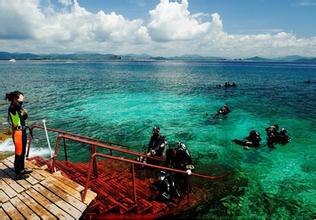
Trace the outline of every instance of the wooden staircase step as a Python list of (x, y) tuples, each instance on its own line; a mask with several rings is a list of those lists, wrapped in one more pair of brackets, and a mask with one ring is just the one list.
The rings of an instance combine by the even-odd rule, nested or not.
[(139, 214), (143, 214), (149, 212), (152, 208), (152, 204), (146, 200), (144, 199), (138, 199), (137, 202), (137, 213)]
[(156, 201), (152, 201), (151, 203), (153, 207), (152, 208), (152, 213), (155, 214), (156, 214), (162, 211), (166, 208), (167, 208), (167, 204), (163, 203), (160, 203)]

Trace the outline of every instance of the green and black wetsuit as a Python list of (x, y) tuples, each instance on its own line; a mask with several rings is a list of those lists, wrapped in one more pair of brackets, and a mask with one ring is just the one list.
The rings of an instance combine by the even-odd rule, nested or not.
[(26, 150), (27, 138), (25, 123), (25, 121), (28, 117), (27, 114), (21, 115), (22, 108), (22, 104), (13, 104), (13, 103), (9, 106), (8, 113), (9, 123), (11, 124), (12, 128), (12, 132), (13, 136), (12, 136), (15, 147), (15, 157), (14, 166), (16, 174), (19, 175), (24, 169), (24, 162)]

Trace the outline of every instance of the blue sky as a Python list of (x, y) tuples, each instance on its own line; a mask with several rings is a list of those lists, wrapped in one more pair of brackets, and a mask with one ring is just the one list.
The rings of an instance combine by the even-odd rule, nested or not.
[(16, 0), (0, 0), (0, 51), (44, 53), (63, 53), (86, 52), (111, 53), (117, 54), (144, 53), (160, 56), (169, 56), (189, 54), (197, 54), (205, 56), (246, 57), (252, 56), (275, 57), (291, 55), (316, 56), (316, 0), (283, 0), (279, 1), (267, 0), (138, 0)]
[[(246, 33), (263, 33), (269, 31), (274, 32), (278, 30), (295, 33), (298, 36), (305, 37), (316, 36), (316, 0), (305, 1), (301, 0), (216, 0), (191, 0), (190, 2), (189, 9), (191, 13), (197, 13), (201, 12), (206, 13), (219, 13), (223, 19), (225, 31), (235, 34)], [(147, 20), (149, 16), (148, 11), (154, 8), (159, 2), (159, 0), (79, 0), (79, 4), (95, 12), (102, 10), (108, 12), (115, 11), (125, 16), (130, 19), (141, 18)]]

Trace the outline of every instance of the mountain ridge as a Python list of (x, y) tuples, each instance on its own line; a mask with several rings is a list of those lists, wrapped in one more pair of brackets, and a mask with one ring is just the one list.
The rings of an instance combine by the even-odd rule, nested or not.
[(266, 58), (258, 56), (255, 56), (247, 58), (230, 58), (214, 56), (203, 56), (196, 54), (190, 54), (186, 55), (165, 57), (163, 56), (152, 56), (148, 54), (128, 54), (124, 55), (108, 54), (85, 52), (58, 54), (51, 53), (51, 54), (20, 53), (12, 53), (8, 52), (0, 51), (0, 60), (8, 60), (12, 59), (19, 60), (69, 60), (92, 61), (109, 61), (113, 60), (130, 61), (144, 61), (148, 60), (159, 61), (178, 61), (176, 60), (183, 61), (236, 61), (259, 62), (301, 62), (316, 63), (316, 57), (307, 57), (296, 55), (292, 55), (283, 57), (273, 58)]

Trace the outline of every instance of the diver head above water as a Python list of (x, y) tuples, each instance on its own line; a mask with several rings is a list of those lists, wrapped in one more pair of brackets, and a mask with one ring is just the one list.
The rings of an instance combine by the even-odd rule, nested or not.
[(153, 127), (153, 136), (159, 136), (160, 128), (156, 126), (157, 127)]
[(185, 144), (179, 141), (178, 143), (178, 147), (184, 150), (186, 150), (186, 148)]

